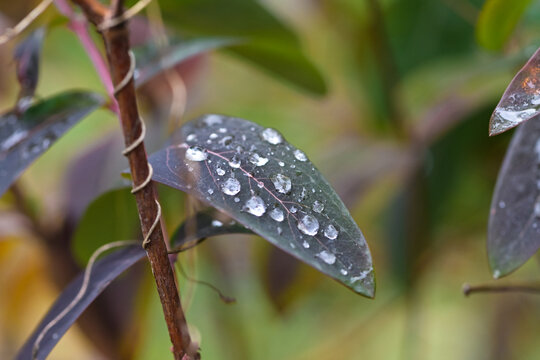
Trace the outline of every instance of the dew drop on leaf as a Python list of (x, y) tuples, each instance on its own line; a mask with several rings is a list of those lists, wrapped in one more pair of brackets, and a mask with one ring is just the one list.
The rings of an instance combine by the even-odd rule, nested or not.
[(322, 251), (316, 255), (318, 257), (326, 263), (330, 265), (334, 264), (336, 260), (336, 259), (335, 255), (325, 250)]
[(207, 159), (208, 155), (205, 149), (202, 148), (197, 146), (192, 146), (187, 149), (185, 154), (186, 158), (187, 159), (191, 161), (202, 161)]
[(209, 136), (210, 139), (214, 139), (218, 138), (218, 135), (215, 133), (211, 133)]
[(290, 178), (282, 174), (278, 174), (273, 176), (272, 175), (271, 179), (276, 189), (279, 193), (286, 194), (290, 192), (292, 187), (292, 184)]
[(263, 200), (258, 196), (252, 196), (251, 198), (247, 200), (243, 208), (243, 210), (249, 213), (258, 217), (262, 216), (266, 211), (266, 206)]
[(303, 162), (307, 160), (307, 158), (306, 154), (302, 151), (298, 149), (297, 148), (294, 152), (294, 157), (298, 160)]
[(251, 163), (256, 166), (264, 166), (269, 161), (268, 158), (263, 157), (256, 153), (253, 153), (249, 158), (250, 163)]
[(313, 203), (312, 208), (312, 210), (318, 213), (321, 213), (324, 209), (324, 204), (321, 202), (317, 200)]
[(284, 214), (282, 210), (278, 208), (275, 208), (271, 210), (269, 214), (272, 219), (278, 222), (282, 222), (284, 219)]
[(216, 227), (220, 227), (224, 225), (223, 224), (221, 221), (217, 220), (214, 220), (211, 222), (212, 226)]
[(217, 167), (216, 169), (216, 173), (220, 176), (226, 175), (224, 174), (226, 173), (225, 170), (220, 167)]
[(240, 192), (241, 186), (239, 182), (236, 178), (229, 178), (221, 185), (221, 189), (224, 194), (232, 196), (237, 194)]
[(221, 116), (213, 114), (206, 116), (203, 120), (204, 124), (211, 126), (221, 124), (222, 122)]
[(304, 215), (298, 222), (297, 226), (299, 230), (303, 233), (307, 235), (313, 236), (316, 235), (319, 229), (319, 223), (317, 219), (309, 215)]
[(186, 138), (187, 141), (191, 142), (196, 140), (197, 138), (198, 137), (194, 134), (189, 134)]
[(337, 238), (339, 233), (338, 232), (336, 228), (332, 225), (331, 224), (327, 226), (324, 231), (324, 234), (328, 239), (333, 240)]
[(229, 166), (233, 167), (234, 168), (239, 168), (241, 166), (241, 162), (237, 155), (234, 155), (229, 162)]
[(270, 128), (267, 128), (261, 132), (261, 138), (271, 144), (275, 145), (279, 144), (283, 141), (282, 137), (280, 133), (274, 129)]
[(306, 241), (304, 240), (302, 244), (303, 247), (307, 249), (310, 248), (310, 244)]

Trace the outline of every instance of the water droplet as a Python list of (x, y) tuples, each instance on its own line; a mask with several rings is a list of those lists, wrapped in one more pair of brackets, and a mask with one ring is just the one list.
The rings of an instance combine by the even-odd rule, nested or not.
[(222, 133), (226, 133), (227, 131), (227, 129), (222, 127), (223, 128), (219, 128), (218, 131), (218, 132)]
[(301, 202), (304, 200), (307, 194), (307, 192), (305, 188), (306, 187), (302, 187), (302, 190), (298, 198), (298, 201)]
[(335, 255), (325, 250), (322, 251), (316, 255), (318, 257), (326, 263), (330, 265), (334, 264), (336, 260), (336, 259)]
[(304, 215), (298, 222), (297, 226), (299, 230), (303, 233), (307, 235), (313, 236), (316, 235), (319, 229), (319, 223), (317, 219), (309, 215)]
[(506, 207), (506, 203), (504, 201), (500, 201), (498, 205), (500, 207), (498, 208), (504, 209)]
[(321, 202), (317, 200), (312, 204), (312, 210), (318, 213), (321, 213), (324, 209), (324, 204)]
[(275, 208), (271, 210), (269, 214), (272, 219), (278, 222), (282, 222), (284, 219), (284, 214), (282, 210), (278, 208)]
[(18, 143), (26, 137), (28, 133), (25, 129), (21, 131), (16, 131), (12, 133), (9, 137), (4, 140), (0, 146), (0, 150), (5, 150), (9, 149)]
[(197, 139), (197, 135), (195, 134), (190, 134), (186, 137), (186, 141), (187, 141), (191, 142), (196, 140)]
[(307, 160), (307, 157), (305, 153), (298, 149), (297, 148), (294, 152), (294, 157), (298, 160), (303, 162)]
[(235, 197), (234, 200), (234, 202), (238, 203), (239, 201), (240, 203), (240, 199), (237, 197)]
[(216, 169), (216, 173), (220, 176), (226, 175), (224, 174), (226, 173), (225, 170), (220, 167), (217, 167)]
[(221, 221), (217, 220), (214, 220), (211, 222), (212, 226), (216, 227), (220, 227), (224, 225), (223, 224)]
[(241, 166), (241, 162), (238, 156), (236, 155), (234, 155), (230, 160), (228, 164), (232, 167), (235, 168), (239, 168)]
[(263, 157), (256, 153), (254, 153), (250, 155), (249, 160), (253, 165), (258, 166), (264, 166), (269, 161), (268, 158)]
[(306, 241), (304, 240), (302, 244), (303, 247), (307, 249), (308, 248), (310, 248), (310, 244)]
[(271, 144), (276, 145), (281, 143), (283, 139), (280, 133), (274, 129), (270, 128), (267, 128), (261, 132), (261, 138)]
[(283, 234), (282, 233), (282, 228), (281, 227), (277, 227), (278, 236), (279, 235)]
[(221, 186), (222, 192), (227, 195), (233, 196), (239, 193), (241, 188), (239, 181), (236, 179), (231, 177), (226, 180)]
[(233, 137), (231, 136), (224, 136), (220, 141), (219, 139), (219, 144), (224, 145), (222, 146), (227, 146), (231, 144), (233, 140)]
[(186, 158), (187, 159), (191, 161), (202, 161), (207, 159), (208, 155), (205, 149), (202, 148), (197, 146), (192, 146), (187, 149), (185, 154)]
[(502, 273), (498, 270), (494, 270), (493, 275), (494, 279), (496, 279), (500, 278), (501, 274)]
[(341, 268), (340, 273), (345, 276), (346, 275), (348, 274), (348, 271), (344, 269), (342, 269)]
[(264, 183), (261, 181), (259, 181), (258, 180), (257, 185), (259, 188), (263, 188), (264, 187)]
[(220, 116), (219, 115), (211, 114), (212, 115), (207, 115), (203, 120), (204, 124), (208, 125), (209, 126), (217, 125), (222, 123), (222, 120)]
[(289, 211), (294, 214), (295, 213), (299, 210), (297, 209), (294, 205), (290, 207)]
[(324, 234), (328, 239), (333, 240), (337, 238), (339, 233), (336, 228), (332, 225), (331, 224), (327, 226), (324, 231)]
[(214, 192), (214, 190), (210, 188), (207, 190), (208, 194), (212, 195)]
[(215, 133), (211, 133), (209, 136), (210, 139), (214, 139), (218, 138), (218, 135)]
[(285, 165), (283, 161), (280, 161), (278, 162), (279, 166), (283, 167)]
[(266, 206), (263, 200), (258, 196), (252, 196), (251, 198), (247, 200), (244, 206), (243, 210), (249, 213), (258, 217), (262, 216), (266, 211)]
[(276, 189), (279, 193), (286, 194), (290, 192), (292, 187), (292, 184), (290, 178), (282, 174), (278, 174), (273, 176), (272, 175), (271, 179)]

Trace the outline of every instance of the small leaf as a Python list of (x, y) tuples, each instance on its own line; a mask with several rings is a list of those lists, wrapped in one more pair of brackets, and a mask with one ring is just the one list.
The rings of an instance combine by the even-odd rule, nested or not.
[(527, 261), (540, 247), (540, 120), (539, 116), (523, 124), (516, 130), (499, 173), (491, 206), (488, 230), (488, 252), (489, 262), (495, 278), (506, 275), (515, 270)]
[(31, 163), (50, 147), (53, 143), (75, 124), (92, 111), (104, 104), (104, 99), (95, 93), (80, 91), (71, 91), (54, 96), (33, 105), (20, 116), (15, 110), (0, 116), (0, 195), (4, 193), (9, 187)]
[(34, 95), (37, 85), (39, 77), (39, 66), (40, 54), (45, 33), (45, 28), (39, 28), (34, 31), (22, 42), (16, 48), (14, 57), (17, 65), (17, 77), (21, 87), (18, 103), (17, 107), (21, 110), (25, 109)]
[[(45, 359), (65, 333), (74, 323), (83, 312), (111, 282), (145, 256), (145, 252), (140, 245), (131, 245), (104, 256), (94, 264), (86, 292), (79, 302), (69, 311), (52, 327), (47, 332), (40, 342), (36, 360)], [(182, 225), (173, 237), (172, 244), (175, 248), (186, 249), (192, 247), (192, 242), (196, 243), (207, 237), (224, 234), (239, 233), (246, 233), (246, 229), (236, 224), (225, 223), (218, 227), (217, 219), (209, 212), (203, 212), (187, 220), (186, 224)], [(15, 359), (20, 360), (31, 359), (32, 352), (35, 342), (42, 330), (66, 308), (76, 296), (82, 286), (84, 273), (79, 275), (67, 286), (21, 349)], [(184, 238), (181, 234), (190, 234)], [(189, 233), (184, 229), (190, 229)]]
[(160, 4), (164, 10), (162, 15), (172, 26), (182, 34), (212, 36), (222, 36), (245, 39), (245, 43), (228, 50), (296, 86), (315, 95), (324, 95), (327, 90), (322, 76), (311, 61), (307, 59), (301, 48), (301, 44), (293, 30), (258, 2), (250, 0), (230, 0), (225, 2), (220, 0), (163, 0)]
[(531, 2), (531, 0), (515, 0), (511, 1), (503, 0), (487, 0), (484, 5), (479, 15), (476, 30), (476, 34), (478, 42), (487, 49), (494, 50), (498, 50), (502, 48), (512, 33), (524, 12)]
[(490, 136), (496, 135), (512, 128), (530, 119), (538, 114), (540, 110), (540, 49), (538, 49), (521, 70), (515, 76), (505, 91), (490, 120), (490, 127), (489, 132)]
[[(239, 42), (239, 39), (229, 38), (216, 38), (198, 38), (191, 40), (184, 41), (178, 44), (171, 46), (164, 50), (164, 54), (155, 54), (150, 58), (137, 59), (138, 66), (138, 70), (136, 78), (136, 85), (141, 86), (149, 80), (163, 71), (173, 67), (178, 64), (194, 56), (219, 48), (226, 47)], [(143, 52), (140, 48), (138, 53)], [(143, 55), (138, 56), (143, 58)]]
[(287, 143), (279, 132), (245, 120), (217, 115), (208, 115), (195, 121), (189, 122), (173, 135), (170, 145), (154, 154), (149, 159), (154, 169), (154, 180), (189, 193), (232, 217), (283, 250), (348, 286), (357, 292), (369, 297), (374, 296), (374, 277), (371, 256), (363, 235), (342, 202), (328, 183), (315, 168), (302, 151)]

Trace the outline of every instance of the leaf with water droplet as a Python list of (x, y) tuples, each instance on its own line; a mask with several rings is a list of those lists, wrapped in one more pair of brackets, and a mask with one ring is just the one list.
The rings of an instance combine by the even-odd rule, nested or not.
[(43, 153), (60, 137), (74, 125), (88, 114), (99, 107), (104, 103), (104, 99), (96, 93), (80, 91), (69, 91), (43, 100), (33, 105), (22, 114), (12, 111), (0, 116), (0, 195), (4, 193), (28, 166)]
[[(339, 281), (359, 293), (370, 297), (374, 295), (375, 284), (371, 256), (363, 235), (339, 197), (306, 156), (286, 141), (277, 130), (263, 127), (245, 120), (217, 115), (208, 115), (186, 124), (173, 135), (168, 146), (149, 157), (154, 170), (154, 180), (189, 193), (234, 218), (239, 222), (283, 250)], [(203, 161), (189, 161), (186, 153), (194, 147), (208, 155)], [(252, 162), (255, 154), (268, 160), (264, 165)], [(219, 141), (222, 136), (233, 136), (227, 144)], [(220, 127), (228, 130), (226, 134), (219, 132)], [(218, 138), (210, 139), (210, 134), (218, 134)]]
[(540, 214), (537, 210), (540, 203), (540, 119), (536, 117), (518, 127), (510, 144), (498, 177), (491, 206), (488, 228), (488, 238), (487, 243), (489, 263), (495, 277), (504, 276), (517, 269), (536, 253), (540, 246)]
[[(78, 303), (69, 311), (52, 327), (47, 332), (40, 343), (36, 360), (45, 359), (66, 332), (70, 328), (83, 312), (111, 282), (140, 260), (145, 257), (145, 252), (140, 245), (131, 245), (102, 256), (93, 266), (87, 290)], [(208, 237), (225, 234), (240, 233), (251, 233), (236, 223), (227, 222), (219, 226), (215, 226), (217, 212), (205, 210), (185, 221), (171, 237), (171, 244), (173, 249), (189, 249)], [(42, 330), (68, 306), (75, 297), (81, 287), (83, 280), (82, 272), (63, 291), (17, 354), (16, 360), (26, 360), (32, 358), (32, 350), (36, 340)]]
[(35, 90), (39, 79), (39, 63), (41, 50), (45, 32), (45, 28), (39, 28), (34, 31), (17, 46), (14, 56), (17, 66), (17, 78), (20, 84), (21, 88), (18, 98), (19, 98), (17, 108), (18, 106), (19, 111), (26, 109), (34, 95)]
[(490, 120), (489, 129), (489, 135), (492, 136), (506, 131), (536, 116), (540, 111), (540, 49), (538, 49), (525, 65), (515, 76), (505, 91), (500, 101), (494, 111)]

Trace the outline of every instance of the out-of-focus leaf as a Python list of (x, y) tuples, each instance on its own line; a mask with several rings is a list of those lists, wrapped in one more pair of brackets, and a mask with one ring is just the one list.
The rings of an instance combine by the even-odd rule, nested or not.
[[(140, 260), (145, 256), (145, 252), (140, 245), (131, 245), (104, 256), (94, 264), (89, 280), (87, 290), (80, 300), (57, 324), (50, 328), (40, 342), (36, 360), (45, 359), (57, 343), (83, 312), (109, 284), (121, 274)], [(247, 229), (235, 223), (220, 223), (215, 214), (207, 211), (200, 213), (189, 219), (180, 227), (171, 240), (171, 245), (175, 248), (184, 250), (190, 248), (205, 238), (217, 235), (237, 233), (250, 233)], [(18, 353), (16, 360), (23, 360), (31, 359), (34, 344), (40, 333), (47, 325), (51, 321), (67, 307), (76, 296), (82, 286), (84, 274), (80, 274), (64, 290)]]
[(16, 48), (14, 57), (17, 64), (17, 77), (21, 87), (18, 103), (19, 110), (24, 110), (28, 105), (34, 94), (39, 78), (39, 66), (40, 54), (45, 33), (45, 28), (39, 28), (34, 31), (22, 42)]
[(32, 162), (50, 147), (58, 138), (89, 113), (102, 105), (104, 100), (100, 95), (91, 92), (77, 91), (71, 91), (54, 96), (33, 105), (20, 115), (15, 110), (0, 116), (0, 195), (4, 193), (8, 188)]
[(540, 109), (540, 49), (538, 49), (521, 70), (515, 76), (505, 91), (490, 120), (489, 129), (490, 136), (499, 134), (520, 124), (530, 119), (539, 113)]
[(518, 23), (523, 13), (531, 2), (531, 0), (515, 0), (511, 1), (501, 0), (486, 0), (478, 18), (476, 30), (477, 41), (484, 47), (491, 50), (498, 50), (502, 48)]
[(536, 253), (540, 246), (540, 118), (537, 117), (521, 125), (516, 131), (511, 142), (499, 174), (492, 201), (488, 229), (488, 252), (489, 262), (495, 278), (506, 275), (515, 270)]
[(258, 2), (249, 0), (233, 0), (224, 2), (219, 0), (165, 0), (159, 4), (164, 8), (163, 15), (170, 25), (185, 34), (196, 35), (234, 37), (248, 40), (244, 45), (235, 47), (232, 51), (287, 81), (313, 94), (320, 95), (326, 93), (327, 89), (322, 77), (316, 68), (305, 56), (301, 50), (300, 44), (294, 32)]
[(178, 44), (165, 48), (163, 53), (156, 53), (151, 55), (145, 54), (141, 48), (138, 52), (140, 55), (137, 60), (138, 66), (136, 80), (136, 85), (141, 86), (153, 77), (166, 70), (173, 67), (181, 62), (199, 54), (238, 43), (239, 39), (229, 38), (222, 38), (217, 37), (213, 38), (200, 38), (184, 41)]
[(244, 120), (217, 115), (209, 115), (188, 123), (173, 135), (170, 145), (154, 154), (149, 159), (154, 169), (154, 180), (191, 194), (232, 217), (283, 250), (339, 281), (359, 293), (369, 297), (374, 297), (375, 284), (371, 256), (363, 235), (341, 200), (303, 152), (286, 142), (278, 131)]
[(75, 259), (81, 264), (85, 264), (92, 254), (95, 249), (102, 245), (121, 239), (130, 239), (137, 238), (140, 231), (138, 215), (135, 200), (129, 188), (113, 189), (105, 193), (100, 196), (91, 203), (86, 210), (79, 223), (75, 232), (72, 243), (72, 249)]

